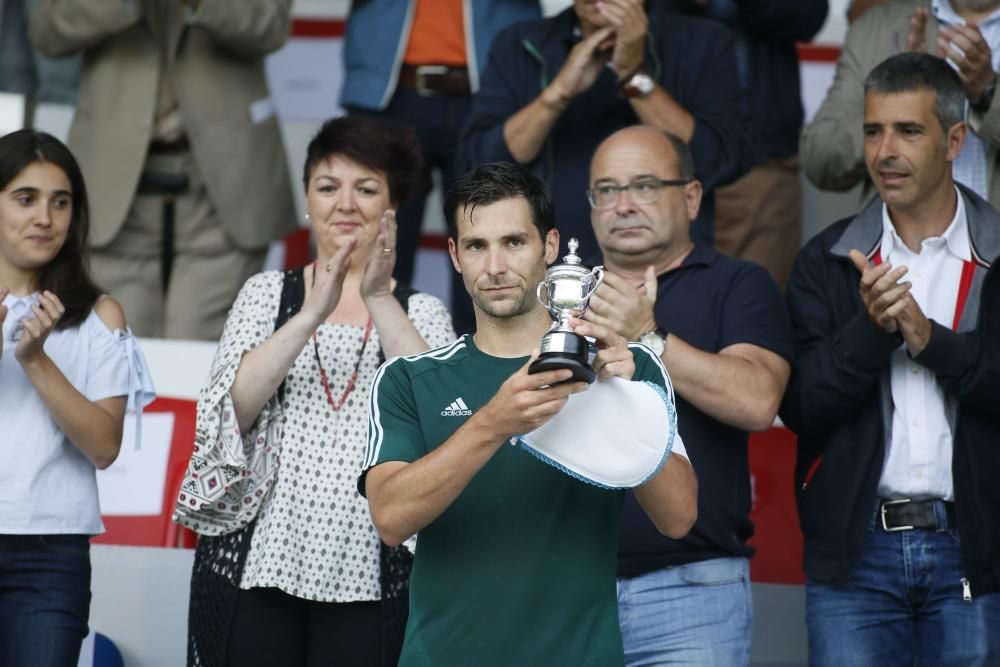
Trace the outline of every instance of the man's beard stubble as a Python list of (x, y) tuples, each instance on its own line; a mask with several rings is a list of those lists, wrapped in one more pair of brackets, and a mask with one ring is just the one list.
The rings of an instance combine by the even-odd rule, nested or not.
[(471, 290), (471, 297), (476, 306), (489, 316), (499, 319), (507, 319), (517, 317), (531, 311), (536, 305), (533, 291), (529, 291), (522, 286), (518, 286), (520, 290), (520, 296), (513, 302), (506, 299), (499, 302), (492, 301), (486, 298), (483, 292), (476, 290)]

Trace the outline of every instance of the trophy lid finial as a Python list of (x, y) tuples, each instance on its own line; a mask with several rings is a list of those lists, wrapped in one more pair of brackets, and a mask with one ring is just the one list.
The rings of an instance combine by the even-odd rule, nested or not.
[(564, 262), (568, 264), (580, 264), (581, 260), (579, 256), (576, 253), (579, 246), (579, 241), (575, 238), (569, 238), (568, 244), (569, 254), (564, 257)]

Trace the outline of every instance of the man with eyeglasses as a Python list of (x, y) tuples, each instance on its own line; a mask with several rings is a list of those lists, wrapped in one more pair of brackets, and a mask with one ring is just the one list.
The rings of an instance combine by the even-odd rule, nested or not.
[(752, 621), (749, 564), (754, 549), (745, 543), (753, 532), (747, 444), (748, 432), (770, 428), (788, 380), (793, 344), (789, 322), (776, 284), (764, 269), (752, 263), (724, 256), (690, 238), (689, 224), (698, 215), (702, 194), (689, 147), (678, 138), (646, 125), (618, 130), (599, 146), (591, 163), (590, 187), (591, 221), (607, 272), (584, 318), (610, 327), (629, 340), (638, 340), (656, 351), (669, 371), (677, 397), (678, 425), (699, 480), (697, 522), (687, 536), (679, 541), (659, 536), (632, 495), (627, 498), (621, 524), (618, 569), (619, 617), (627, 664), (743, 665), (749, 661)]
[[(694, 236), (711, 245), (713, 188), (737, 179), (752, 165), (751, 150), (744, 122), (733, 35), (716, 21), (670, 13), (665, 3), (639, 0), (574, 0), (573, 5), (554, 17), (515, 24), (497, 35), (460, 139), (457, 158), (466, 169), (491, 161), (510, 161), (523, 165), (549, 185), (556, 203), (556, 224), (564, 238), (578, 237), (581, 257), (597, 252), (582, 191), (587, 187), (587, 166), (596, 146), (614, 131), (639, 123), (654, 125), (689, 142), (698, 161), (698, 175), (705, 189), (703, 209), (694, 228)], [(455, 311), (456, 331), (467, 330), (461, 311)]]

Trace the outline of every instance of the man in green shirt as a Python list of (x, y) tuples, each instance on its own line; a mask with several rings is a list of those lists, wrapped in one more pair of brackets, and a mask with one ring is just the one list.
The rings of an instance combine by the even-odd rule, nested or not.
[[(359, 487), (368, 497), (374, 522), (383, 540), (393, 546), (420, 532), (410, 586), (410, 613), (400, 666), (623, 665), (623, 656), (617, 618), (615, 583), (618, 523), (624, 492), (606, 490), (573, 478), (507, 442), (535, 429), (560, 412), (571, 394), (587, 390), (588, 384), (564, 382), (572, 375), (567, 369), (528, 374), (527, 368), (552, 320), (535, 298), (535, 289), (560, 251), (550, 195), (542, 182), (515, 164), (489, 164), (467, 174), (455, 184), (445, 203), (451, 258), (475, 304), (477, 331), (447, 346), (385, 364), (376, 377), (371, 396), (369, 449)], [(686, 534), (696, 518), (696, 480), (685, 457), (670, 455), (660, 473), (634, 491), (659, 531), (676, 539)], [(599, 382), (612, 376), (649, 381), (666, 388), (666, 372), (658, 358), (645, 347), (629, 344), (609, 328), (573, 319), (575, 332), (597, 339), (599, 350), (593, 364)]]

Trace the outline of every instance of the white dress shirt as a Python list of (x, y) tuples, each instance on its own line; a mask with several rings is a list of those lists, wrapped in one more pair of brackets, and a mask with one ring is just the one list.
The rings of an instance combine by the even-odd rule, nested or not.
[[(879, 496), (885, 498), (938, 498), (954, 500), (951, 469), (953, 436), (947, 418), (947, 398), (933, 372), (910, 359), (905, 343), (892, 354), (890, 375), (893, 412), (891, 433), (887, 435), (886, 455), (878, 490)], [(883, 262), (890, 262), (894, 268), (906, 265), (910, 271), (901, 279), (912, 283), (911, 294), (926, 316), (945, 327), (953, 327), (959, 296), (959, 287), (964, 265), (972, 259), (964, 203), (959, 193), (955, 216), (943, 236), (924, 239), (919, 253), (912, 253), (898, 236), (886, 208), (883, 204), (883, 232), (880, 254)]]

